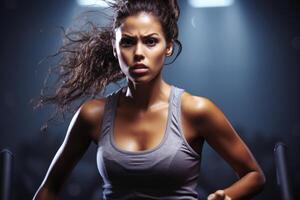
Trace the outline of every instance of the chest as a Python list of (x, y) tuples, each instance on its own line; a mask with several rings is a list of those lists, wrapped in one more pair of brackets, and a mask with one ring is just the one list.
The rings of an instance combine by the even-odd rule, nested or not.
[[(167, 126), (170, 126), (170, 123), (172, 111), (169, 109), (169, 105), (165, 104), (158, 109), (152, 111), (141, 113), (143, 112), (136, 112), (126, 109), (117, 109), (116, 111), (112, 129), (112, 138), (117, 147), (120, 149), (128, 151), (142, 151), (152, 149), (156, 147), (162, 142), (167, 130)], [(201, 143), (197, 136), (196, 131), (191, 125), (185, 117), (181, 115), (178, 123), (181, 123), (182, 130), (182, 134), (192, 148), (198, 153), (201, 147)]]
[[(111, 122), (110, 127), (103, 132), (105, 135), (99, 146), (97, 156), (97, 163), (99, 171), (105, 182), (107, 180), (106, 184), (111, 184), (115, 187), (139, 188), (149, 194), (156, 191), (164, 191), (169, 194), (184, 185), (189, 184), (194, 188), (196, 184), (200, 165), (200, 159), (191, 153), (187, 146), (181, 141), (184, 136), (188, 143), (195, 151), (200, 152), (202, 143), (197, 141), (196, 137), (190, 132), (194, 129), (188, 125), (184, 129), (185, 132), (179, 135), (179, 128), (176, 123), (180, 121), (186, 125), (185, 119), (178, 120), (178, 118), (172, 110), (171, 114), (168, 106), (165, 106), (155, 112), (145, 113), (139, 113), (124, 112), (124, 110), (117, 110), (113, 116), (114, 118)], [(177, 125), (170, 126), (173, 122)], [(110, 139), (112, 139), (112, 145), (110, 145)], [(163, 136), (167, 133), (167, 138)]]

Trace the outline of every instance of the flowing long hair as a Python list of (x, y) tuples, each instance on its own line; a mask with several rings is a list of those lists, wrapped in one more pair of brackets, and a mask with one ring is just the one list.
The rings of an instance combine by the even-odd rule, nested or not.
[(125, 77), (121, 70), (117, 59), (113, 54), (113, 49), (112, 42), (115, 38), (114, 30), (119, 27), (124, 19), (129, 16), (133, 16), (141, 12), (150, 13), (158, 18), (162, 26), (165, 38), (167, 42), (174, 42), (179, 47), (173, 63), (182, 50), (182, 46), (178, 38), (178, 28), (177, 24), (180, 13), (180, 11), (176, 0), (105, 0), (109, 6), (113, 11), (113, 15), (108, 25), (104, 27), (100, 27), (90, 21), (87, 22), (88, 28), (78, 31), (62, 29), (64, 34), (63, 44), (55, 54), (49, 57), (58, 57), (59, 61), (56, 65), (50, 68), (48, 76), (56, 73), (57, 80), (53, 87), (54, 91), (49, 89), (47, 79), (39, 97), (35, 103), (35, 108), (50, 104), (55, 105), (56, 109), (49, 121), (54, 119), (59, 114), (64, 115), (65, 111), (73, 113), (79, 107), (74, 105), (77, 100), (86, 101), (84, 100), (95, 98), (96, 95), (102, 94), (108, 84), (113, 82), (117, 82)]

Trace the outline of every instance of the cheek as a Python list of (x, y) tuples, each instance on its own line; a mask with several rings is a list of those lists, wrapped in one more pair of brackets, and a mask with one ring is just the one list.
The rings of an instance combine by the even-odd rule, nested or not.
[(152, 64), (158, 66), (156, 65), (160, 66), (163, 65), (165, 57), (165, 53), (163, 48), (159, 48), (155, 49), (152, 49), (154, 50), (150, 51), (151, 56), (149, 56), (150, 60), (150, 61)]
[(119, 55), (118, 53), (118, 58), (120, 66), (123, 67), (127, 67), (129, 65), (130, 61), (130, 54), (129, 52), (120, 50)]

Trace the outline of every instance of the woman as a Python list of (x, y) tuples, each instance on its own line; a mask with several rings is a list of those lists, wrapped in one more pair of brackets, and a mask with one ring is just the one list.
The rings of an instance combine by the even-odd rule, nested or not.
[(75, 99), (85, 96), (88, 92), (95, 93), (102, 90), (108, 83), (126, 77), (129, 84), (104, 98), (91, 100), (84, 103), (75, 114), (71, 122), (64, 141), (54, 158), (43, 182), (35, 195), (34, 199), (56, 199), (65, 181), (73, 168), (92, 142), (98, 145), (97, 156), (97, 163), (99, 171), (103, 179), (103, 199), (198, 199), (198, 195), (196, 190), (199, 172), (201, 153), (204, 141), (208, 142), (230, 165), (239, 176), (239, 180), (226, 188), (218, 190), (207, 197), (211, 200), (247, 199), (262, 189), (265, 179), (262, 171), (247, 147), (232, 127), (224, 115), (209, 99), (192, 95), (179, 88), (169, 84), (164, 81), (161, 74), (166, 56), (172, 56), (175, 42), (181, 48), (180, 43), (177, 39), (178, 33), (177, 22), (179, 15), (179, 9), (176, 1), (146, 0), (126, 0), (109, 3), (115, 11), (113, 27), (105, 29), (93, 29), (91, 36), (82, 34), (80, 38), (76, 40), (69, 38), (72, 45), (65, 45), (73, 50), (63, 49), (67, 54), (64, 61), (60, 66), (62, 67), (61, 85), (54, 96), (42, 98), (43, 103), (57, 103), (62, 109)]

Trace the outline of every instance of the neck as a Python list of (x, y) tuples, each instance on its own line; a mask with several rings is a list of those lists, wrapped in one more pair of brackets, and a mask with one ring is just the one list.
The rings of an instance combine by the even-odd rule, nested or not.
[(145, 111), (158, 104), (168, 102), (170, 89), (170, 85), (168, 85), (160, 76), (156, 79), (155, 79), (148, 83), (144, 84), (134, 84), (133, 82), (129, 81), (125, 96), (125, 101), (131, 105), (134, 105), (134, 107)]

